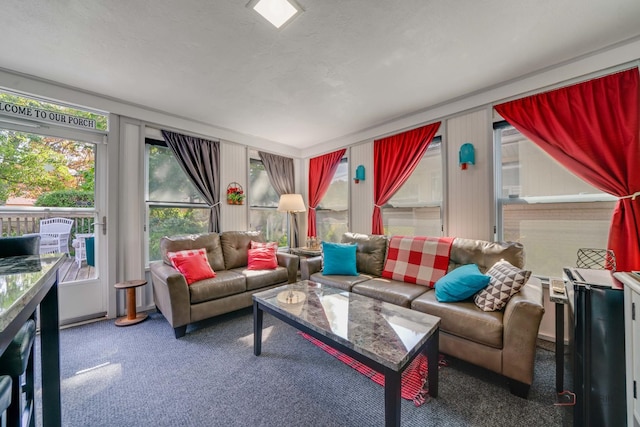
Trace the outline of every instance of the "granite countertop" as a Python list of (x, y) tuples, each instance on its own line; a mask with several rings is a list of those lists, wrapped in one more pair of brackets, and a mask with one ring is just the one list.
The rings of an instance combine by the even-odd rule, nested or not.
[(66, 254), (49, 254), (45, 255), (20, 256), (4, 258), (0, 258), (0, 331), (3, 331), (42, 288), (50, 277), (56, 274), (57, 270), (66, 258)]

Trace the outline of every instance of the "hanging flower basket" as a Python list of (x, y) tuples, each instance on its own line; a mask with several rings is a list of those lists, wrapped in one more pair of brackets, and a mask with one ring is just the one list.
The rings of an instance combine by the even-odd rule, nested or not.
[(226, 195), (227, 197), (227, 203), (230, 204), (242, 205), (244, 201), (245, 195), (242, 187), (239, 183), (235, 182), (231, 182), (227, 187)]

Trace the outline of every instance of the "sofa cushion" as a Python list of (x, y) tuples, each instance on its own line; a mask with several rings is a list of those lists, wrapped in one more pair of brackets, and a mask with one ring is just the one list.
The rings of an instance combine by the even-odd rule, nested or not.
[(176, 269), (184, 276), (187, 283), (189, 286), (195, 282), (216, 277), (216, 273), (211, 268), (206, 257), (204, 250), (201, 252), (196, 252), (186, 256), (178, 256), (173, 258), (172, 260)]
[(518, 242), (492, 242), (471, 239), (455, 238), (453, 242), (450, 254), (449, 271), (462, 265), (471, 264), (476, 264), (482, 273), (486, 273), (489, 268), (502, 259), (504, 259), (513, 265), (522, 268), (525, 262), (524, 246)]
[(419, 296), (412, 301), (411, 308), (441, 318), (440, 330), (455, 336), (499, 349), (503, 348), (503, 311), (489, 312), (484, 312), (477, 307), (472, 300), (449, 303), (442, 303), (437, 301), (435, 291), (431, 290)]
[(453, 239), (448, 237), (443, 238), (422, 236), (394, 236), (390, 238), (387, 259), (381, 276), (386, 278), (433, 287), (433, 284), (447, 273), (449, 262), (449, 254)]
[(356, 256), (356, 267), (358, 272), (375, 276), (381, 276), (383, 271), (388, 242), (387, 236), (381, 235), (371, 235), (347, 232), (342, 235), (342, 243), (355, 243), (357, 247)]
[(274, 269), (262, 270), (250, 270), (247, 268), (239, 268), (231, 270), (236, 273), (244, 276), (246, 280), (246, 290), (248, 291), (262, 288), (268, 286), (281, 283), (286, 283), (288, 280), (288, 270), (284, 267), (279, 266)]
[(352, 287), (352, 292), (371, 297), (380, 300), (406, 307), (410, 307), (411, 301), (423, 293), (429, 290), (429, 287), (392, 280), (380, 278), (373, 279), (356, 284)]
[(182, 236), (162, 237), (160, 241), (160, 246), (163, 262), (171, 266), (172, 264), (167, 255), (168, 252), (174, 252), (204, 248), (206, 249), (208, 261), (211, 267), (214, 271), (224, 270), (225, 268), (223, 255), (220, 243), (220, 236), (216, 233), (206, 233), (200, 234)]
[(356, 254), (357, 246), (353, 244), (342, 244), (322, 241), (323, 268), (322, 273), (325, 275), (342, 275), (357, 276), (358, 274), (356, 267)]
[(207, 279), (196, 282), (189, 286), (190, 300), (192, 304), (200, 303), (225, 297), (231, 295), (238, 294), (246, 291), (246, 278), (241, 274), (223, 270), (218, 271), (215, 278)]
[(319, 283), (336, 288), (348, 291), (351, 291), (354, 285), (374, 278), (374, 276), (365, 274), (360, 274), (356, 276), (338, 275), (324, 275), (320, 272), (311, 275), (309, 280)]
[(260, 231), (226, 231), (220, 234), (220, 239), (224, 261), (225, 269), (229, 270), (235, 268), (248, 266), (248, 250), (251, 245), (251, 241), (264, 242), (264, 239)]
[(490, 282), (488, 286), (476, 294), (474, 298), (475, 304), (481, 309), (485, 311), (494, 311), (503, 309), (514, 294), (519, 292), (521, 288), (525, 285), (531, 275), (531, 271), (521, 269), (510, 264), (508, 261), (502, 260), (491, 267), (487, 273), (490, 277)]

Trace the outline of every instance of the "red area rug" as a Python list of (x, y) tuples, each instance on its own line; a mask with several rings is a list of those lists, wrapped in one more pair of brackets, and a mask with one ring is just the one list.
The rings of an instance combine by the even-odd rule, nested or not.
[[(428, 392), (428, 374), (427, 357), (420, 353), (405, 370), (402, 374), (401, 383), (401, 397), (407, 400), (411, 400), (416, 406), (420, 406), (430, 399)], [(384, 386), (385, 380), (384, 375), (378, 372), (345, 354), (302, 332), (298, 332), (301, 336), (331, 355), (369, 378), (378, 384)], [(438, 366), (446, 366), (446, 362), (440, 354)]]

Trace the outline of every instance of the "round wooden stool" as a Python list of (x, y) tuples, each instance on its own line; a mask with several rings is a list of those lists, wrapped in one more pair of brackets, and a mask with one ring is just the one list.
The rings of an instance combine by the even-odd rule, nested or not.
[(139, 323), (147, 318), (147, 313), (136, 313), (136, 298), (135, 287), (143, 286), (147, 284), (147, 280), (129, 280), (123, 282), (117, 283), (113, 286), (117, 289), (126, 289), (127, 291), (126, 299), (127, 305), (127, 316), (118, 318), (115, 322), (115, 326), (127, 326)]

